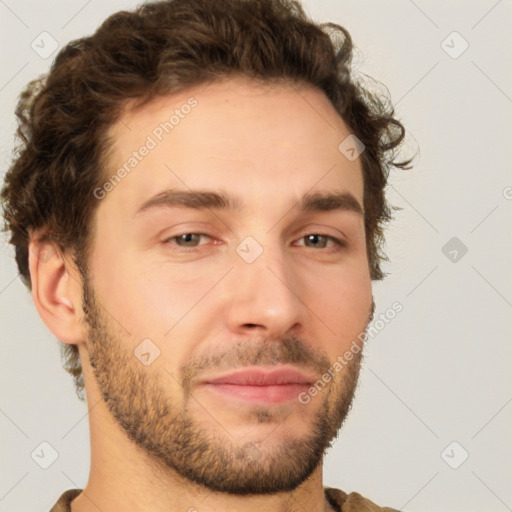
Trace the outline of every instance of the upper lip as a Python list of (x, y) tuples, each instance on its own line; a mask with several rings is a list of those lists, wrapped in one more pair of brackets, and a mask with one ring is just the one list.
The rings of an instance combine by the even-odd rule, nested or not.
[(299, 384), (310, 384), (315, 380), (314, 376), (292, 367), (284, 367), (272, 367), (268, 368), (260, 367), (248, 367), (239, 369), (222, 375), (218, 377), (203, 379), (203, 384), (224, 384), (261, 386), (270, 385)]

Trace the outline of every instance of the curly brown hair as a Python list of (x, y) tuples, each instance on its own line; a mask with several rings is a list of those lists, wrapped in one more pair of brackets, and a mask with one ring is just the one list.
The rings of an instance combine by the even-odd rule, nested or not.
[[(166, 0), (144, 4), (132, 12), (119, 12), (108, 18), (92, 36), (70, 42), (57, 56), (48, 74), (30, 83), (20, 97), (17, 109), (19, 145), (1, 194), (5, 221), (5, 230), (9, 232), (21, 278), (29, 288), (28, 249), (30, 230), (41, 230), (43, 239), (54, 239), (63, 251), (69, 251), (81, 269), (86, 268), (92, 233), (91, 219), (98, 202), (92, 191), (104, 180), (109, 142), (106, 131), (121, 117), (126, 102), (134, 99), (139, 107), (154, 98), (180, 91), (188, 87), (241, 74), (262, 82), (281, 81), (314, 86), (322, 90), (350, 129), (366, 146), (361, 158), (364, 182), (365, 227), (369, 267), (372, 281), (385, 278), (379, 263), (388, 259), (383, 251), (384, 224), (392, 220), (392, 208), (386, 203), (385, 188), (391, 166), (407, 169), (412, 159), (400, 162), (395, 161), (406, 130), (396, 118), (387, 93), (371, 93), (363, 81), (355, 79), (351, 68), (353, 45), (348, 30), (334, 23), (318, 24), (309, 19), (298, 1), (274, 0)], [(65, 370), (73, 375), (78, 396), (83, 400), (83, 378), (78, 350), (75, 345), (61, 344)]]

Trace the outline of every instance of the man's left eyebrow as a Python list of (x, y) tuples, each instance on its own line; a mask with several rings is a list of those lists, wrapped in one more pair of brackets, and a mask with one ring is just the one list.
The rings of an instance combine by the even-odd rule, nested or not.
[(332, 211), (337, 210), (354, 212), (364, 217), (364, 209), (354, 195), (349, 192), (341, 192), (339, 193), (314, 193), (303, 196), (298, 205), (299, 209), (303, 211)]

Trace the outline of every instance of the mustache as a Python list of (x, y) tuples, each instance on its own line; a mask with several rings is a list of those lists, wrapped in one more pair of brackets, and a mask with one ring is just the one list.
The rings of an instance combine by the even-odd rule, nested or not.
[(291, 336), (275, 340), (267, 338), (252, 338), (242, 341), (238, 341), (233, 347), (223, 351), (210, 354), (204, 354), (191, 360), (184, 366), (180, 368), (182, 385), (185, 390), (190, 390), (198, 375), (205, 370), (233, 370), (242, 367), (264, 365), (269, 366), (281, 364), (289, 364), (309, 370), (321, 375), (327, 371), (331, 364), (326, 354), (312, 348), (299, 337)]

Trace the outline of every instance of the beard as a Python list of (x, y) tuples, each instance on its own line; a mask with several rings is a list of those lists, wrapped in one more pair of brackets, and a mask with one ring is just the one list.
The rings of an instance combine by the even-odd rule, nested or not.
[[(128, 337), (96, 301), (91, 283), (85, 273), (83, 277), (83, 304), (87, 351), (96, 383), (112, 416), (131, 441), (148, 455), (154, 470), (166, 476), (177, 474), (183, 478), (217, 492), (241, 495), (287, 492), (294, 490), (312, 474), (322, 461), (326, 450), (331, 446), (351, 408), (357, 384), (362, 358), (362, 349), (343, 368), (314, 398), (322, 402), (314, 414), (304, 411), (312, 417), (306, 433), (301, 436), (286, 435), (276, 444), (261, 439), (254, 443), (238, 442), (220, 429), (220, 435), (202, 426), (190, 411), (190, 406), (195, 400), (193, 390), (194, 377), (203, 369), (231, 369), (244, 366), (261, 365), (291, 364), (313, 370), (318, 375), (323, 375), (332, 364), (327, 357), (309, 348), (299, 337), (286, 337), (271, 343), (261, 337), (243, 341), (228, 351), (191, 359), (180, 371), (180, 386), (183, 392), (182, 399), (173, 400), (168, 372), (162, 372), (166, 381), (155, 371), (151, 372), (131, 352)], [(249, 409), (253, 423), (274, 423), (277, 429), (287, 416), (279, 406), (266, 407), (254, 405)]]

